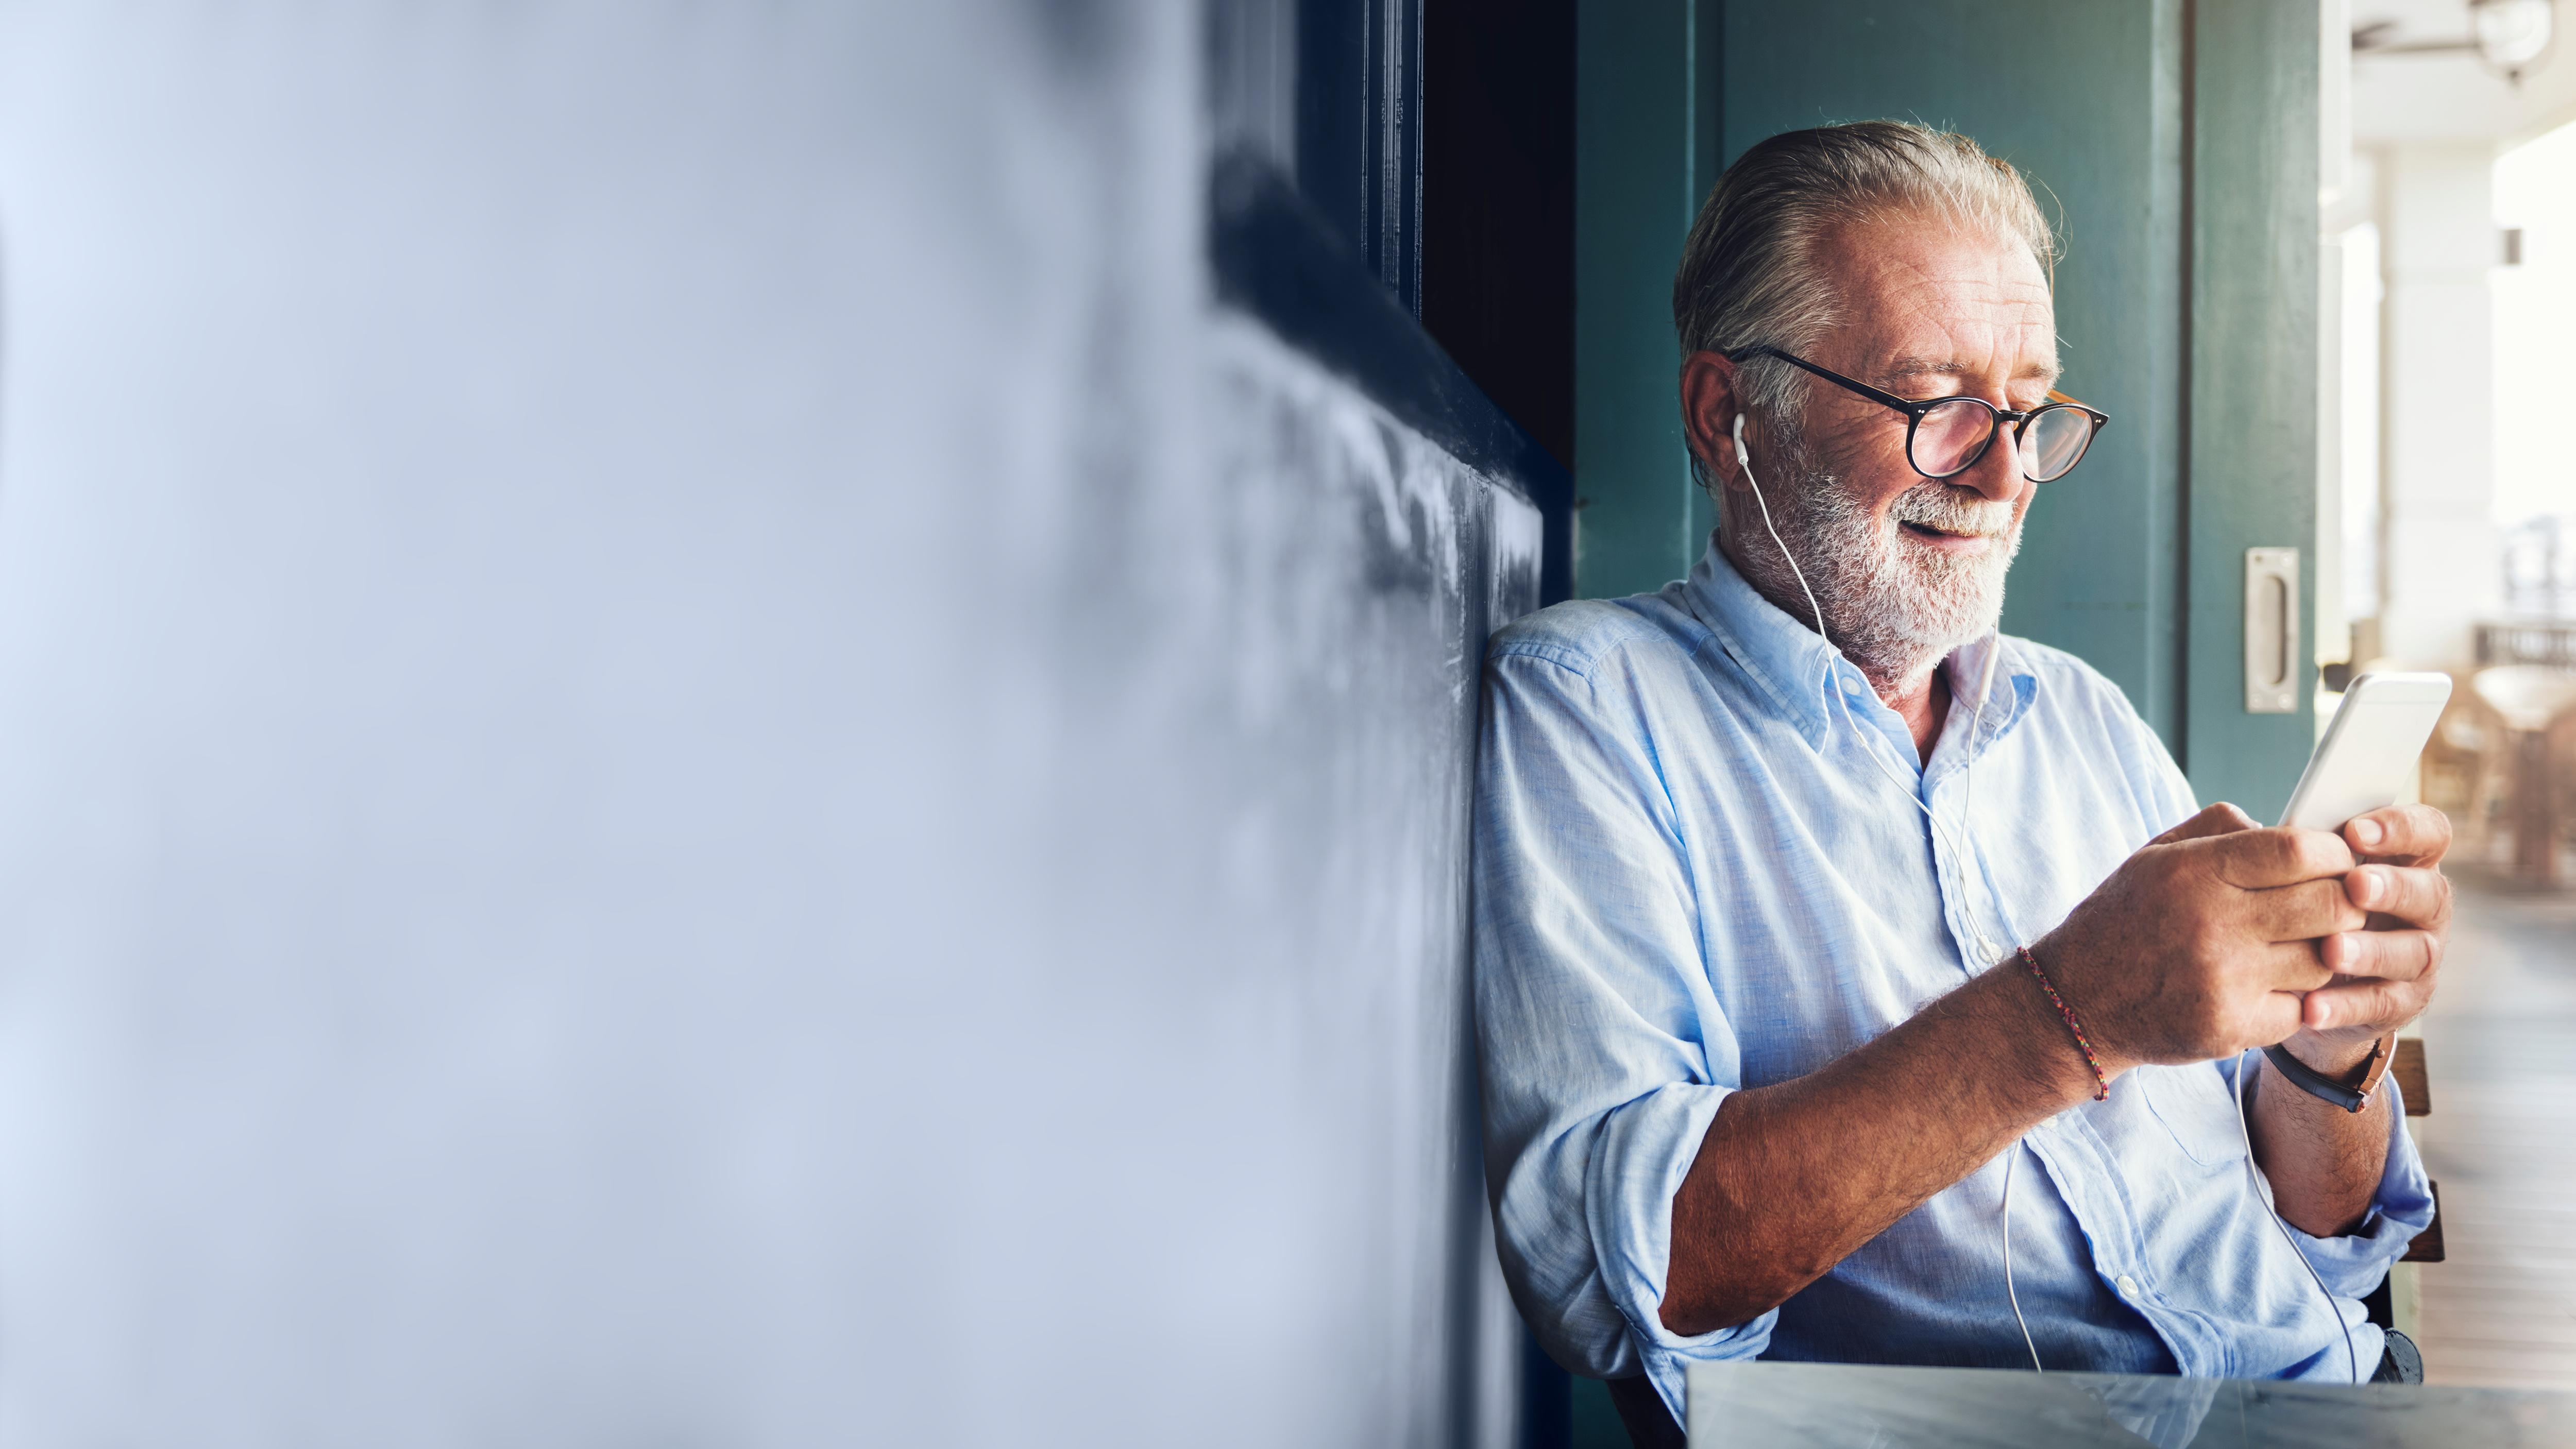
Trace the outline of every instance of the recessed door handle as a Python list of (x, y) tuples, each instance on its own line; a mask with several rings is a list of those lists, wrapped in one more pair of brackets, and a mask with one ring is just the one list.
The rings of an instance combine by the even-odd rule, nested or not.
[(2301, 671), (2299, 664), (2299, 549), (2257, 546), (2246, 551), (2244, 572), (2245, 708), (2250, 714), (2296, 713)]

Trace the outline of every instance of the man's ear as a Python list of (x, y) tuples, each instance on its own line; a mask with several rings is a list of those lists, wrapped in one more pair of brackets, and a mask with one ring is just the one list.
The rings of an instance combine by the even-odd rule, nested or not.
[(1682, 410), (1688, 445), (1712, 478), (1727, 488), (1743, 489), (1747, 484), (1739, 465), (1732, 430), (1743, 403), (1736, 391), (1737, 365), (1717, 351), (1698, 351), (1687, 356), (1680, 380)]

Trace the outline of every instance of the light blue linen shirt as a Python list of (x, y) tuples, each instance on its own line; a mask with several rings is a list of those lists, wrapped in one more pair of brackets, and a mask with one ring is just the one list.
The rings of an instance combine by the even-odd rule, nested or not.
[[(1648, 595), (1554, 606), (1497, 633), (1488, 652), (1476, 821), (1476, 988), (1488, 1170), (1502, 1262), (1523, 1316), (1559, 1363), (1597, 1377), (1648, 1374), (1679, 1417), (1686, 1361), (1751, 1357), (2008, 1368), (2030, 1363), (2005, 1293), (2000, 1222), (2006, 1162), (2019, 1152), (2011, 1222), (2016, 1288), (2041, 1360), (2052, 1369), (2347, 1380), (2339, 1309), (2366, 1377), (2383, 1347), (2357, 1302), (2432, 1216), (2428, 1185), (2412, 1142), (2397, 1124), (2371, 1215), (2352, 1237), (2295, 1240), (2337, 1299), (2331, 1310), (2256, 1196), (2224, 1063), (2137, 1069), (1916, 1209), (1781, 1306), (1736, 1328), (1683, 1337), (1660, 1323), (1674, 1194), (1727, 1094), (1807, 1074), (1892, 1028), (1992, 963), (1974, 953), (1979, 927), (2004, 953), (2047, 932), (2138, 846), (2195, 811), (2189, 786), (2118, 688), (2071, 655), (2008, 637), (1980, 728), (1972, 819), (1961, 829), (1969, 713), (1985, 643), (1947, 661), (1958, 699), (1928, 764), (1920, 766), (1905, 724), (1836, 650), (1752, 591), (1714, 546), (1688, 579)], [(2071, 1053), (2072, 1041), (2049, 1038), (2028, 1050)]]

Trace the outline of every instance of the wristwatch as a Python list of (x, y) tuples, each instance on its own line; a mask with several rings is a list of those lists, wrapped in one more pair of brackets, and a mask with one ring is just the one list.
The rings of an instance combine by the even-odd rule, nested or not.
[(2371, 1054), (2364, 1064), (2357, 1084), (2348, 1084), (2314, 1070), (2279, 1043), (2264, 1048), (2265, 1054), (2280, 1073), (2310, 1094), (2355, 1114), (2362, 1111), (2384, 1076), (2393, 1058), (2396, 1035), (2392, 1031), (2374, 1042)]

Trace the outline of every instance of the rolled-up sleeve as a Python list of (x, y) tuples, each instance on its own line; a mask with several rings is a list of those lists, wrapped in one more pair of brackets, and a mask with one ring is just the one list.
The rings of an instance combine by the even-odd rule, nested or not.
[(1618, 669), (1536, 647), (1527, 653), (1498, 649), (1486, 670), (1475, 835), (1475, 978), (1487, 1165), (1502, 1263), (1521, 1312), (1552, 1357), (1575, 1373), (1621, 1378), (1647, 1369), (1674, 1402), (1684, 1359), (1754, 1357), (1767, 1345), (1773, 1314), (1710, 1335), (1674, 1336), (1659, 1321), (1670, 1246), (1672, 1200), (1724, 1098), (1742, 1082), (1738, 1043), (1709, 986), (1688, 862), (1630, 679)]
[(2318, 1239), (2290, 1225), (2296, 1243), (2332, 1294), (2358, 1299), (2375, 1289), (2414, 1238), (2432, 1223), (2434, 1208), (2430, 1182), (2410, 1133), (2405, 1128), (2404, 1101), (2393, 1074), (2382, 1083), (2389, 1100), (2390, 1136), (2382, 1174), (2367, 1216), (2352, 1234)]

